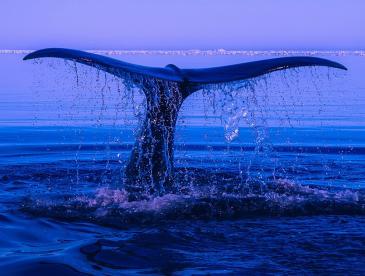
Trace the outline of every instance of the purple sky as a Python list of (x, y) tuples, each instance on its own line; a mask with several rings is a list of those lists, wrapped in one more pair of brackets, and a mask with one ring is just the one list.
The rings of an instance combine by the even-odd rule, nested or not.
[(215, 48), (236, 49), (255, 49), (259, 50), (274, 49), (365, 49), (365, 0), (207, 0), (35, 0), (0, 0), (0, 49), (35, 49), (47, 47), (63, 47), (85, 49), (211, 49)]

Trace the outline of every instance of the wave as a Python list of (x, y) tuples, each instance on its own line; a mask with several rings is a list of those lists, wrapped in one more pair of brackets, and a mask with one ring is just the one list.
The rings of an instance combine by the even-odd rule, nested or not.
[(232, 191), (222, 190), (210, 182), (208, 186), (183, 189), (175, 194), (169, 194), (159, 197), (146, 198), (136, 201), (130, 201), (130, 195), (124, 190), (120, 189), (98, 188), (95, 193), (84, 195), (64, 195), (51, 198), (27, 198), (22, 205), (22, 211), (38, 216), (45, 216), (65, 220), (87, 221), (103, 225), (123, 228), (133, 225), (143, 225), (168, 222), (172, 220), (203, 219), (235, 219), (247, 217), (266, 217), (328, 215), (365, 215), (365, 192), (361, 190), (304, 186), (284, 179), (280, 179), (266, 185), (252, 183), (237, 187)]
[[(16, 156), (18, 154), (23, 155), (30, 151), (38, 153), (47, 152), (63, 152), (70, 151), (74, 152), (87, 151), (101, 151), (105, 150), (110, 151), (125, 151), (133, 149), (133, 143), (113, 144), (114, 143), (90, 144), (76, 144), (58, 144), (24, 145), (12, 145), (6, 147), (2, 147), (3, 155), (8, 156), (6, 153), (8, 147), (9, 151), (9, 156)], [(267, 149), (268, 146), (272, 152), (295, 153), (305, 153), (328, 154), (365, 154), (365, 147), (359, 146), (327, 146), (305, 145), (265, 145)], [(180, 144), (175, 144), (175, 150), (194, 151), (206, 151), (207, 149), (210, 151), (227, 151), (225, 150), (234, 151), (258, 151), (262, 150), (258, 145), (227, 144), (201, 144), (195, 143), (191, 144), (185, 143)]]

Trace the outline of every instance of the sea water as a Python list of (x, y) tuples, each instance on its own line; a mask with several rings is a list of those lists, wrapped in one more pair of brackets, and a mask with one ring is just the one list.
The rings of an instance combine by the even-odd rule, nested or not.
[(152, 66), (164, 66), (172, 62), (182, 68), (193, 68), (219, 66), (286, 55), (314, 55), (340, 62), (348, 68), (347, 72), (325, 68), (306, 68), (273, 73), (264, 77), (233, 84), (206, 87), (190, 96), (184, 103), (178, 119), (175, 142), (176, 192), (139, 201), (128, 201), (128, 194), (124, 189), (124, 169), (144, 114), (144, 96), (138, 89), (102, 71), (62, 60), (49, 59), (22, 62), (25, 52), (3, 51), (0, 55), (0, 208), (0, 265), (5, 275), (52, 273), (76, 275), (83, 274), (163, 274), (186, 275), (261, 273), (295, 274), (300, 273), (365, 273), (365, 216), (365, 83), (363, 76), (365, 61), (363, 52), (253, 52), (217, 50), (213, 51), (109, 51), (100, 52), (125, 61)]

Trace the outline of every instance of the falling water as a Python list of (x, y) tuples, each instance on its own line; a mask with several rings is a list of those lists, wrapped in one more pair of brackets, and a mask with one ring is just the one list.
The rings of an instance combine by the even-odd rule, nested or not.
[[(291, 187), (297, 185), (302, 179), (292, 174), (299, 169), (307, 170), (302, 163), (302, 153), (298, 152), (294, 157), (290, 166), (282, 161), (273, 141), (279, 134), (282, 139), (281, 128), (290, 128), (306, 126), (309, 121), (305, 116), (318, 116), (321, 112), (313, 113), (313, 108), (323, 109), (330, 102), (320, 101), (323, 82), (318, 85), (320, 72), (310, 69), (301, 69), (273, 73), (269, 76), (248, 80), (229, 83), (203, 86), (201, 90), (194, 93), (183, 103), (177, 123), (176, 152), (176, 177), (174, 183), (176, 196), (205, 198), (211, 196), (223, 201), (223, 194), (245, 197), (251, 194), (268, 196), (272, 185)], [(105, 200), (108, 195), (114, 198), (116, 192), (124, 194), (125, 176), (123, 171), (133, 145), (133, 137), (139, 135), (146, 112), (146, 98), (142, 91), (142, 84), (148, 82), (151, 86), (159, 84), (134, 75), (125, 75), (121, 78), (114, 77), (99, 70), (68, 62), (52, 61), (46, 70), (55, 70), (56, 78), (55, 84), (63, 90), (63, 97), (55, 100), (60, 107), (57, 118), (65, 118), (65, 126), (81, 123), (104, 129), (110, 127), (112, 133), (101, 149), (96, 151), (94, 159), (98, 163), (97, 155), (103, 155), (103, 168), (98, 186), (101, 190), (96, 193), (96, 201)], [(195, 147), (186, 135), (194, 124), (206, 125), (207, 131), (201, 138), (200, 145), (206, 144), (203, 155), (199, 156), (198, 152), (190, 151)], [(75, 164), (78, 184), (80, 166), (79, 151), (89, 137), (80, 138)], [(210, 142), (210, 135), (217, 135), (221, 137), (221, 144), (226, 148), (222, 151), (216, 151), (218, 145)], [(59, 67), (62, 63), (66, 63), (67, 72), (60, 78)], [(81, 195), (84, 203), (95, 199), (93, 195)], [(142, 182), (144, 192), (151, 190), (150, 181)], [(175, 89), (174, 85), (165, 82), (167, 94)], [(199, 157), (205, 169), (195, 168), (191, 164), (199, 164)], [(291, 148), (291, 141), (287, 140), (283, 142), (286, 148)], [(323, 168), (329, 170), (328, 164), (324, 161)], [(126, 198), (118, 196), (118, 204)], [(122, 151), (115, 149), (126, 146)], [(77, 197), (75, 204), (81, 200)], [(321, 103), (315, 106), (310, 103)], [(208, 175), (206, 169), (210, 167)]]

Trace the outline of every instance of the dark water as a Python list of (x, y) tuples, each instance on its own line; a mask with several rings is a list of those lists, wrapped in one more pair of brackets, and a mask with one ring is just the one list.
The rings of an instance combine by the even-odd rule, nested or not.
[[(128, 113), (118, 112), (113, 88), (103, 90), (103, 81), (88, 86), (76, 85), (72, 72), (56, 72), (56, 76), (72, 74), (71, 78), (52, 85), (51, 77), (42, 84), (30, 84), (34, 77), (10, 80), (2, 80), (0, 142), (0, 264), (2, 275), (77, 275), (81, 274), (120, 275), (130, 274), (159, 275), (207, 275), (268, 274), (365, 274), (365, 170), (364, 83), (359, 72), (365, 65), (361, 57), (342, 57), (338, 60), (355, 69), (346, 76), (325, 83), (328, 74), (320, 71), (315, 77), (317, 87), (307, 86), (309, 77), (313, 72), (303, 73), (303, 77), (287, 76), (290, 84), (276, 86), (277, 81), (268, 80), (268, 88), (261, 88), (254, 91), (285, 91), (281, 94), (257, 95), (260, 104), (253, 104), (252, 98), (243, 98), (250, 106), (231, 106), (220, 106), (215, 113), (209, 101), (201, 102), (202, 93), (186, 103), (177, 128), (175, 162), (176, 170), (175, 193), (138, 201), (128, 201), (128, 194), (123, 188), (124, 168), (134, 141), (135, 120), (127, 103), (120, 103)], [(14, 56), (1, 57), (15, 71), (21, 67)], [(78, 77), (80, 83), (89, 79), (93, 72)], [(18, 74), (25, 76), (31, 72), (25, 69)], [(235, 116), (247, 118), (240, 122)]]
[[(122, 189), (123, 167), (131, 147), (129, 143), (99, 143), (109, 139), (105, 133), (121, 137), (120, 131), (106, 128), (6, 127), (1, 129), (0, 179), (1, 183), (1, 265), (10, 276), (19, 273), (48, 273), (52, 271), (67, 273), (113, 274), (117, 273), (178, 274), (297, 273), (364, 273), (365, 217), (365, 166), (364, 147), (341, 146), (341, 137), (334, 145), (320, 148), (308, 145), (296, 146), (277, 146), (274, 156), (254, 158), (257, 153), (249, 146), (233, 146), (228, 150), (224, 144), (211, 146), (208, 153), (205, 145), (187, 144), (177, 146), (177, 177), (180, 189), (176, 194), (137, 202), (128, 202), (126, 193)], [(332, 128), (321, 130), (301, 129), (301, 132), (313, 133), (314, 139), (336, 133)], [(193, 128), (182, 131), (182, 135), (220, 132), (206, 129)], [(364, 129), (349, 129), (346, 134), (359, 140), (363, 138)], [(78, 140), (80, 135), (91, 137), (88, 144), (71, 143)], [(288, 129), (285, 135), (295, 137), (296, 129)], [(18, 135), (22, 136), (22, 143), (11, 143)], [(238, 167), (245, 168), (242, 173)], [(38, 140), (45, 142), (37, 145)]]

